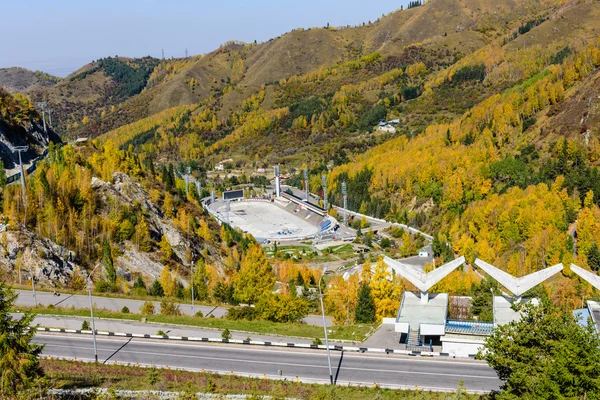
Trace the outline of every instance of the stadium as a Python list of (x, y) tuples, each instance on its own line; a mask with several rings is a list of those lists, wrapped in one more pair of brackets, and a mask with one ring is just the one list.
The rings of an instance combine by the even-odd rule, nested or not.
[(271, 199), (254, 198), (250, 199), (244, 199), (242, 191), (225, 192), (222, 199), (207, 200), (205, 207), (213, 216), (222, 221), (253, 235), (257, 241), (262, 243), (271, 242), (294, 241), (316, 238), (332, 230), (335, 224), (333, 219), (327, 216), (325, 212), (317, 206), (304, 202), (294, 196), (286, 194), (282, 197)]

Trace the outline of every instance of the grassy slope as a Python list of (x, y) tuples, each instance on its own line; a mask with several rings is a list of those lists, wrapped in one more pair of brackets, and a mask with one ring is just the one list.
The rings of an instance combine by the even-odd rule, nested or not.
[[(363, 387), (355, 388), (351, 387), (296, 383), (294, 382), (241, 377), (230, 375), (219, 375), (207, 372), (193, 372), (156, 369), (152, 372), (143, 367), (106, 365), (54, 360), (41, 360), (41, 366), (52, 387), (65, 389), (98, 387), (119, 390), (152, 390), (179, 391), (189, 393), (202, 392), (207, 393), (228, 394), (268, 395), (278, 398), (311, 399), (346, 399), (350, 400), (383, 399), (415, 399), (416, 392)], [(426, 400), (449, 399), (449, 394), (420, 392), (419, 399)], [(461, 398), (467, 400), (484, 398), (483, 396), (462, 394)], [(157, 380), (151, 384), (151, 376)]]
[[(290, 337), (309, 338), (322, 338), (323, 332), (322, 327), (298, 323), (279, 323), (257, 320), (253, 321), (239, 320), (230, 320), (223, 318), (210, 318), (183, 316), (146, 315), (95, 310), (94, 317), (136, 321), (141, 321), (144, 317), (147, 322), (197, 327), (235, 331), (270, 335), (268, 334)], [(330, 340), (346, 340), (362, 342), (372, 331), (375, 325), (371, 324), (343, 326), (333, 326), (328, 329)], [(89, 310), (83, 309), (57, 308), (38, 308), (31, 309), (41, 315), (76, 316), (89, 317)], [(25, 307), (19, 307), (18, 310), (23, 311)], [(215, 332), (215, 337), (219, 336)]]

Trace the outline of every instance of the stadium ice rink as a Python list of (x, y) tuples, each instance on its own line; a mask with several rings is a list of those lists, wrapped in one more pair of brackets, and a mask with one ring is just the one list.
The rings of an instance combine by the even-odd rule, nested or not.
[[(255, 201), (244, 201), (240, 202), (230, 202), (229, 220), (231, 225), (249, 233), (253, 235), (257, 240), (266, 239), (278, 241), (281, 240), (297, 240), (315, 236), (319, 231), (319, 227), (317, 223), (316, 226), (305, 220), (271, 202)], [(225, 221), (227, 216), (225, 203), (221, 201), (215, 204), (216, 210)], [(311, 221), (319, 219), (317, 215), (311, 215)]]

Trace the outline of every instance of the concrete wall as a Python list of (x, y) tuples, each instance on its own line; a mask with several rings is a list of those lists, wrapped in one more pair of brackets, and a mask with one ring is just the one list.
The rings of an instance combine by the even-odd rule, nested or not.
[(442, 345), (442, 353), (447, 353), (453, 356), (455, 355), (463, 357), (476, 354), (483, 345), (483, 341), (479, 340), (451, 339), (452, 338), (441, 337)]

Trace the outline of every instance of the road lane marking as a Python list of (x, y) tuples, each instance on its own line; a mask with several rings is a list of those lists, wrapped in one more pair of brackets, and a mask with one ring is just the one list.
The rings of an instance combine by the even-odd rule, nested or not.
[[(275, 361), (265, 361), (219, 357), (209, 357), (194, 355), (186, 355), (166, 353), (126, 350), (122, 350), (120, 354), (127, 353), (137, 355), (137, 354), (159, 356), (171, 356), (181, 358), (201, 359), (217, 361), (242, 362), (260, 364), (267, 364), (271, 365), (275, 364), (288, 366), (318, 368), (328, 368), (327, 366), (311, 364), (307, 364), (291, 363)], [(400, 373), (408, 374), (441, 376), (454, 377), (462, 377), (484, 379), (492, 379), (497, 380), (497, 377), (478, 375), (454, 374), (401, 370), (393, 370), (350, 367), (343, 367), (342, 370), (377, 372)], [(49, 345), (49, 347), (62, 347), (72, 349), (80, 349), (89, 350), (89, 347), (85, 347), (64, 345), (57, 345)], [(60, 357), (59, 355), (51, 355), (53, 356)]]
[[(347, 353), (346, 356), (358, 359), (368, 359), (386, 361), (392, 362), (400, 360), (408, 362), (438, 364), (459, 365), (466, 365), (474, 367), (482, 367), (491, 369), (486, 363), (475, 360), (467, 362), (465, 361), (457, 361), (454, 359), (432, 359), (412, 357), (395, 357), (387, 355), (380, 355), (351, 353)], [(287, 350), (282, 350), (259, 347), (249, 347), (231, 346), (230, 349), (238, 349), (242, 351), (253, 352), (288, 354), (318, 355), (326, 358), (326, 353), (321, 351), (307, 351), (309, 350), (289, 351), (296, 348), (287, 348)], [(168, 342), (166, 340), (159, 345), (167, 346), (214, 349), (219, 344), (207, 345), (200, 342), (195, 343), (185, 342)], [(90, 341), (91, 337), (81, 337), (39, 333), (35, 336), (42, 337), (53, 337), (68, 338), (73, 340)], [(135, 343), (143, 344), (156, 343), (156, 341), (142, 340), (136, 340)], [(99, 341), (115, 341), (119, 338), (106, 338), (96, 339)], [(334, 352), (332, 356), (336, 356), (340, 353)], [(332, 351), (334, 347), (330, 345)]]

